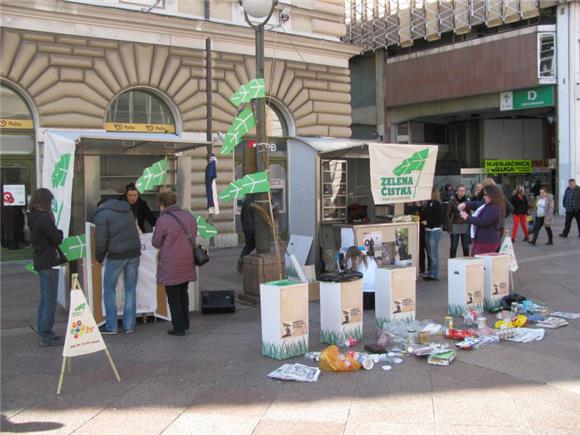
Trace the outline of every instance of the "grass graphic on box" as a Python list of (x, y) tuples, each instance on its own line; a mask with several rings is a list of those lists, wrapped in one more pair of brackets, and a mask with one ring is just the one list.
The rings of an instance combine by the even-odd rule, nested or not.
[(339, 345), (345, 342), (347, 339), (352, 338), (358, 341), (363, 339), (363, 329), (362, 322), (358, 325), (343, 328), (340, 332), (335, 330), (321, 330), (321, 342), (327, 344), (335, 344)]
[[(461, 316), (465, 314), (470, 308), (468, 305), (462, 304), (448, 304), (448, 314), (455, 317)], [(471, 304), (471, 308), (473, 308), (479, 313), (483, 312), (484, 308), (483, 304)]]
[(500, 298), (491, 298), (493, 299), (486, 298), (484, 301), (484, 309), (487, 311), (491, 311), (495, 310), (501, 306), (502, 305), (501, 303), (502, 299)]
[(274, 359), (281, 360), (287, 359), (306, 354), (308, 351), (308, 342), (307, 337), (300, 338), (302, 339), (291, 341), (284, 341), (280, 345), (268, 342), (262, 341), (262, 353), (263, 355)]

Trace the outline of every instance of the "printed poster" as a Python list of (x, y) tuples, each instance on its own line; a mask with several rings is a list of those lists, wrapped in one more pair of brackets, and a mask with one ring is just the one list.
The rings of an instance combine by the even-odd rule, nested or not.
[(405, 269), (396, 270), (391, 274), (392, 278), (392, 316), (393, 320), (401, 320), (409, 318), (414, 319), (416, 310), (415, 291), (415, 286), (409, 284), (415, 280), (415, 268), (403, 268)]
[(93, 353), (98, 351), (105, 350), (106, 347), (88, 304), (82, 290), (72, 290), (70, 294), (70, 307), (64, 347), (63, 352), (63, 357), (71, 357)]
[(371, 189), (375, 205), (410, 202), (430, 199), (437, 157), (438, 146), (433, 145), (369, 144)]
[(484, 274), (480, 265), (475, 264), (469, 265), (466, 266), (467, 271), (466, 296), (466, 304), (468, 309), (478, 310), (484, 303)]
[(493, 257), (492, 280), (491, 279), (492, 291), (492, 296), (494, 299), (501, 298), (509, 294), (509, 264), (510, 260), (508, 256), (502, 256)]
[(26, 200), (25, 185), (23, 184), (17, 185), (13, 185), (3, 184), (3, 206), (26, 206)]
[(374, 257), (377, 250), (381, 250), (383, 242), (383, 236), (381, 232), (373, 232), (369, 233), (363, 233), (363, 244), (365, 248), (368, 255)]
[(346, 282), (342, 283), (341, 300), (341, 305), (342, 319), (341, 323), (343, 327), (353, 326), (362, 321), (362, 315), (363, 311), (362, 302), (362, 294), (360, 290), (360, 284), (356, 280), (351, 282)]
[(307, 287), (301, 285), (299, 288), (293, 287), (282, 287), (280, 290), (280, 335), (281, 341), (297, 338), (301, 338), (308, 335), (308, 306), (305, 298), (298, 297), (297, 293), (307, 291)]

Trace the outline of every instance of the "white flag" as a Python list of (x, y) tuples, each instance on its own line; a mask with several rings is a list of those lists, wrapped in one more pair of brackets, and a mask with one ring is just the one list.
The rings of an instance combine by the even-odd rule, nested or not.
[(71, 357), (93, 353), (98, 351), (105, 350), (106, 347), (104, 342), (82, 290), (78, 289), (71, 291), (71, 297), (68, 322), (64, 347), (63, 352), (63, 357)]

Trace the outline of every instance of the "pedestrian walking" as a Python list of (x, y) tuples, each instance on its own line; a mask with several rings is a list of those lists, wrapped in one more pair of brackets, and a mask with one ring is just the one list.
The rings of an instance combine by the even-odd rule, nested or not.
[(545, 245), (553, 245), (553, 234), (551, 228), (553, 220), (555, 204), (552, 194), (549, 193), (547, 185), (540, 189), (540, 195), (536, 202), (533, 239), (529, 243), (535, 246), (541, 228), (544, 226), (548, 237), (548, 241)]
[(125, 333), (132, 333), (136, 326), (136, 291), (140, 258), (141, 244), (134, 215), (128, 202), (117, 199), (103, 201), (98, 208), (95, 216), (96, 234), (96, 249), (95, 256), (98, 263), (103, 263), (106, 257), (105, 271), (103, 280), (106, 323), (101, 329), (101, 334), (117, 334), (118, 328), (116, 294), (117, 283), (122, 272), (124, 277), (124, 299), (123, 326)]
[(255, 201), (253, 195), (249, 194), (245, 196), (242, 204), (240, 216), (245, 241), (245, 245), (238, 260), (237, 267), (238, 272), (242, 274), (243, 268), (243, 258), (251, 253), (256, 248), (255, 229), (255, 212), (252, 206)]
[(465, 220), (461, 218), (458, 205), (465, 202), (467, 200), (466, 193), (466, 189), (464, 185), (461, 184), (457, 186), (455, 195), (450, 199), (445, 211), (445, 226), (450, 235), (450, 258), (455, 258), (460, 239), (464, 256), (469, 256), (469, 224)]
[(528, 212), (529, 206), (523, 186), (518, 186), (510, 201), (514, 210), (513, 215), (513, 225), (511, 237), (513, 243), (514, 241), (515, 243), (518, 230), (518, 226), (521, 225), (524, 233), (524, 237), (523, 241), (528, 241), (529, 239), (527, 217), (528, 219)]
[[(496, 252), (500, 241), (500, 221), (501, 217), (504, 213), (505, 203), (504, 196), (498, 187), (494, 184), (489, 184), (483, 187), (483, 195), (484, 201), (482, 205), (479, 201), (468, 201), (459, 205), (460, 214), (462, 218), (472, 225), (470, 232), (472, 243), (472, 256), (484, 253)], [(466, 211), (466, 209), (475, 210), (470, 216)]]
[(438, 247), (442, 236), (443, 214), (443, 207), (441, 203), (440, 196), (438, 189), (434, 187), (432, 189), (431, 198), (424, 210), (423, 214), (424, 220), (420, 223), (425, 227), (426, 243), (428, 247), (431, 264), (428, 274), (422, 277), (426, 280), (432, 281), (438, 279), (439, 269)]
[(563, 205), (565, 209), (565, 226), (563, 232), (558, 236), (561, 237), (566, 238), (570, 232), (572, 221), (576, 219), (578, 230), (578, 237), (580, 237), (580, 187), (576, 185), (575, 179), (571, 178), (568, 183), (568, 186), (564, 194), (563, 201)]
[(161, 213), (154, 231), (152, 241), (153, 246), (159, 249), (157, 277), (158, 282), (164, 285), (166, 292), (171, 315), (172, 328), (167, 331), (169, 335), (184, 336), (190, 325), (189, 314), (189, 301), (188, 288), (189, 282), (197, 280), (193, 252), (194, 245), (197, 234), (197, 227), (195, 219), (191, 213), (181, 208), (176, 204), (177, 198), (173, 192), (163, 192), (157, 195)]
[(142, 199), (134, 183), (131, 183), (126, 186), (126, 191), (119, 199), (123, 200), (128, 202), (131, 208), (133, 214), (137, 222), (138, 227), (142, 233), (147, 233), (145, 223), (148, 222), (152, 229), (156, 223), (156, 217), (149, 207), (146, 201)]
[(33, 265), (39, 277), (40, 293), (40, 298), (37, 315), (37, 323), (36, 330), (40, 346), (54, 346), (62, 343), (62, 338), (54, 334), (53, 330), (57, 299), (59, 270), (55, 267), (67, 261), (58, 246), (63, 242), (63, 232), (56, 227), (55, 218), (52, 212), (52, 205), (53, 195), (51, 191), (45, 188), (40, 188), (33, 193), (30, 203), (30, 212), (28, 216), (28, 221), (30, 229), (30, 240), (33, 250)]

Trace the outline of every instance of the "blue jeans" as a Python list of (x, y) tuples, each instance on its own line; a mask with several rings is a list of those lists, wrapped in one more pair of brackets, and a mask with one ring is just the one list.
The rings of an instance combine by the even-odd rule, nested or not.
[(442, 229), (437, 229), (432, 231), (426, 231), (427, 244), (429, 249), (429, 254), (431, 261), (431, 266), (429, 270), (429, 276), (432, 278), (438, 278), (439, 268), (438, 248), (442, 235)]
[(124, 282), (125, 298), (123, 318), (123, 326), (125, 331), (130, 331), (135, 329), (136, 321), (136, 289), (138, 277), (138, 271), (140, 259), (138, 256), (134, 258), (115, 260), (107, 259), (104, 277), (104, 299), (106, 315), (106, 330), (117, 332), (117, 315), (116, 292), (117, 282), (121, 272), (124, 271)]
[(56, 337), (52, 330), (54, 323), (57, 299), (59, 270), (57, 268), (38, 271), (40, 286), (40, 300), (38, 308), (37, 323), (37, 332), (41, 341), (44, 342), (49, 342)]

